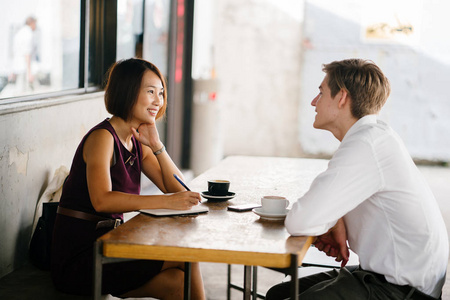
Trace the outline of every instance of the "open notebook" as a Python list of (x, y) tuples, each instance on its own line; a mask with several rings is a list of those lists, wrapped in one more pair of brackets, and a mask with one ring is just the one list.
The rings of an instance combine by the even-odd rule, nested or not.
[(206, 205), (198, 204), (200, 205), (193, 206), (191, 209), (187, 210), (162, 209), (141, 209), (140, 212), (151, 215), (156, 216), (164, 216), (185, 215), (190, 215), (195, 214), (204, 213), (209, 211), (209, 209)]

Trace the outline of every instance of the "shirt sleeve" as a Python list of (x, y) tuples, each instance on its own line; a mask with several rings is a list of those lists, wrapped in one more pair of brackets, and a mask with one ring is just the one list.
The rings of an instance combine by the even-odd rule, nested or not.
[(325, 233), (336, 224), (337, 220), (352, 210), (372, 195), (382, 187), (383, 183), (382, 174), (379, 168), (374, 152), (370, 143), (360, 140), (346, 141), (342, 143), (330, 161), (327, 170), (320, 174), (313, 182), (305, 195), (297, 200), (293, 205), (285, 220), (285, 225), (288, 231), (292, 235), (302, 235), (317, 236)]

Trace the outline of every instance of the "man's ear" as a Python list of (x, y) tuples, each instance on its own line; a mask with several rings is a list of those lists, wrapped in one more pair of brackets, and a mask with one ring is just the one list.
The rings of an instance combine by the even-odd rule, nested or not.
[(340, 95), (338, 103), (338, 108), (342, 108), (346, 105), (349, 104), (350, 99), (348, 94), (346, 90), (345, 89), (341, 89), (341, 91), (339, 93)]

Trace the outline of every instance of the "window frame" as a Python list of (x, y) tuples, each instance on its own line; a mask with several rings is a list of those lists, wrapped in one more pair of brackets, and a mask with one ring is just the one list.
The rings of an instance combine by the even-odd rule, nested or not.
[[(109, 68), (115, 61), (116, 52), (117, 12), (117, 0), (80, 0), (80, 36), (79, 73), (78, 88), (68, 89), (63, 90), (12, 97), (0, 98), (0, 110), (6, 107), (8, 111), (11, 109), (11, 104), (20, 103), (21, 111), (26, 102), (34, 102), (30, 106), (35, 106), (34, 101), (40, 101), (73, 95), (74, 96), (103, 91), (105, 79), (105, 75)], [(90, 72), (93, 72), (90, 78)]]

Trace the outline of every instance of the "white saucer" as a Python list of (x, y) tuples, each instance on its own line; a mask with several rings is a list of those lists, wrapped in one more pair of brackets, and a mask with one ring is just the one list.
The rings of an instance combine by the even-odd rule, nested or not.
[(278, 214), (270, 213), (266, 212), (261, 208), (254, 208), (252, 211), (259, 216), (260, 216), (261, 219), (272, 220), (281, 220), (285, 219), (286, 216), (289, 211), (287, 208), (284, 213)]
[(225, 201), (231, 199), (235, 197), (235, 193), (233, 192), (228, 192), (227, 195), (223, 196), (215, 196), (208, 193), (210, 192), (207, 191), (205, 191), (201, 193), (201, 196), (211, 201)]

